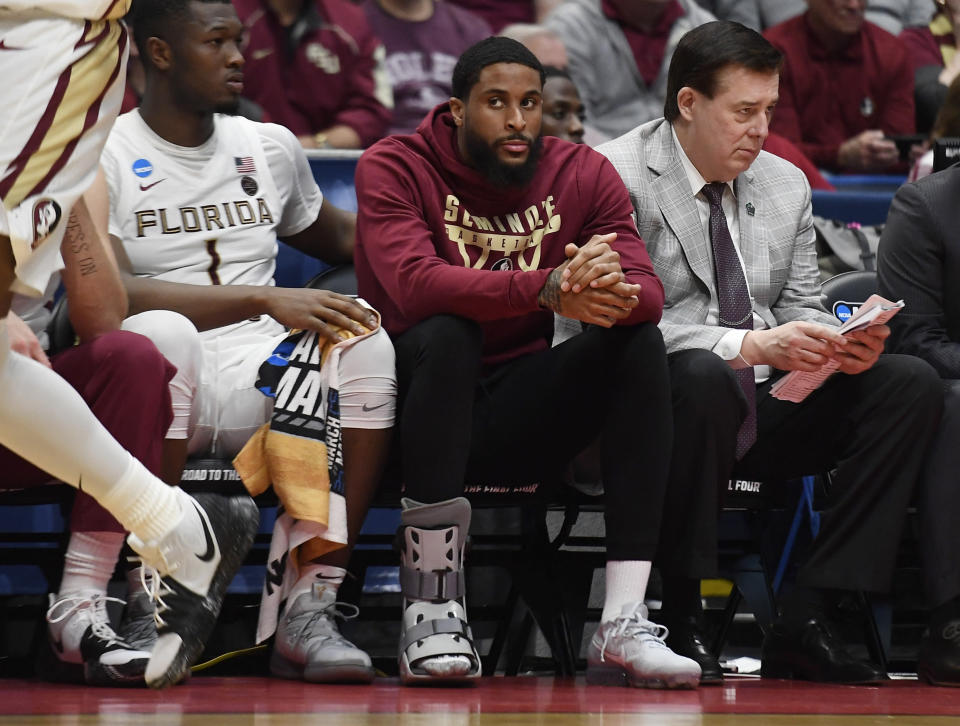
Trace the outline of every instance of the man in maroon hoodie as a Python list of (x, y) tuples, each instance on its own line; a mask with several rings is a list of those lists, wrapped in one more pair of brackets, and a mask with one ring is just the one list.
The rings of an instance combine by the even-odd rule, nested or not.
[[(671, 406), (663, 343), (656, 325), (662, 310), (663, 292), (632, 219), (629, 199), (612, 165), (588, 147), (540, 136), (543, 71), (537, 59), (521, 43), (500, 37), (483, 40), (464, 52), (454, 69), (451, 101), (434, 109), (413, 135), (389, 137), (373, 146), (359, 162), (356, 178), (359, 205), (356, 264), (361, 294), (379, 309), (396, 346), (400, 405), (400, 439), (406, 495), (400, 533), (404, 610), (399, 669), (404, 682), (434, 679), (463, 680), (480, 675), (480, 665), (466, 618), (462, 566), (471, 507), (462, 496), (466, 481), (508, 485), (544, 481), (600, 435), (606, 498), (607, 590), (601, 624), (588, 650), (588, 680), (640, 686), (693, 687), (700, 679), (699, 665), (665, 648), (662, 628), (648, 621), (643, 599), (658, 534), (671, 442)], [(584, 333), (556, 347), (549, 347), (554, 312), (591, 324)]]

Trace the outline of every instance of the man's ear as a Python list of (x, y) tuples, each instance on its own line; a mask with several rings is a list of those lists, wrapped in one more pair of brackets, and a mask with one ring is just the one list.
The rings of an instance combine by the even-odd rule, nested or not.
[(455, 123), (458, 127), (462, 127), (463, 125), (465, 109), (465, 105), (463, 101), (456, 97), (451, 97), (449, 103), (451, 112), (453, 116)]
[(685, 121), (692, 121), (693, 108), (698, 99), (698, 95), (696, 91), (688, 86), (684, 86), (677, 92), (677, 103), (680, 115)]
[(147, 61), (159, 70), (168, 70), (172, 64), (172, 50), (168, 42), (158, 37), (152, 36), (147, 39)]

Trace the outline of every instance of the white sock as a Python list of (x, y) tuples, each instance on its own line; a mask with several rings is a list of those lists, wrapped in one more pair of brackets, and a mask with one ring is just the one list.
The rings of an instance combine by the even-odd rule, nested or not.
[(300, 576), (292, 587), (288, 597), (288, 602), (292, 603), (296, 598), (306, 592), (311, 591), (314, 584), (319, 582), (329, 589), (336, 592), (346, 576), (346, 570), (342, 568), (313, 562), (300, 566)]
[(146, 541), (156, 541), (176, 526), (181, 518), (180, 508), (173, 490), (153, 475), (117, 443), (96, 418), (76, 391), (62, 378), (46, 367), (10, 350), (5, 319), (0, 327), (0, 443), (56, 478), (89, 493), (127, 529)]
[(123, 545), (125, 534), (117, 532), (73, 532), (66, 553), (63, 573), (58, 597), (83, 590), (94, 590), (105, 594)]
[(606, 590), (604, 605), (601, 616), (601, 622), (607, 622), (613, 620), (619, 616), (624, 605), (643, 601), (651, 569), (651, 561), (608, 561), (605, 568)]

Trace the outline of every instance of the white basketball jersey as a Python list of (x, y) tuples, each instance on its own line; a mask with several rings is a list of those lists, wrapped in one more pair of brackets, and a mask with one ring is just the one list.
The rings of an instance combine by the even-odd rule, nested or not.
[(70, 18), (95, 20), (108, 19), (118, 19), (123, 17), (129, 9), (131, 0), (3, 0), (0, 4), (0, 14), (7, 11), (20, 13), (32, 11), (38, 11)]
[[(119, 117), (105, 147), (102, 160), (110, 192), (110, 234), (121, 239), (136, 275), (195, 285), (273, 285), (278, 234), (287, 235), (301, 231), (315, 220), (323, 198), (311, 176), (312, 187), (288, 179), (298, 171), (289, 148), (281, 148), (287, 140), (303, 156), (293, 135), (284, 129), (278, 145), (277, 127), (253, 122), (241, 117), (216, 115), (214, 135), (196, 151), (171, 145), (152, 132), (136, 110)], [(206, 339), (227, 335), (276, 334), (284, 328), (267, 315), (202, 333)], [(273, 144), (272, 168), (263, 144)], [(287, 176), (278, 184), (275, 175)]]

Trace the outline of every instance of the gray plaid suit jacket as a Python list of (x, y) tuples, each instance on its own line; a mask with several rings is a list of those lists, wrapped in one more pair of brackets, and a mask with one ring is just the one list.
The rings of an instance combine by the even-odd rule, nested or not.
[[(712, 349), (729, 329), (706, 324), (708, 305), (716, 295), (712, 255), (683, 166), (675, 148), (670, 124), (662, 118), (647, 123), (597, 148), (620, 173), (631, 197), (637, 226), (666, 292), (661, 328), (668, 352), (695, 348)], [(740, 246), (755, 313), (771, 328), (794, 319), (837, 326), (837, 321), (822, 307), (811, 207), (811, 190), (805, 177), (794, 165), (763, 151), (753, 164), (735, 180), (740, 226)]]

